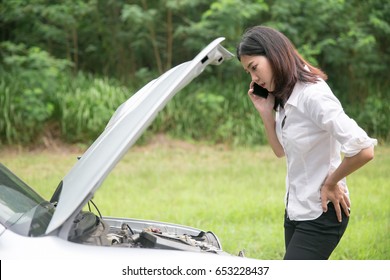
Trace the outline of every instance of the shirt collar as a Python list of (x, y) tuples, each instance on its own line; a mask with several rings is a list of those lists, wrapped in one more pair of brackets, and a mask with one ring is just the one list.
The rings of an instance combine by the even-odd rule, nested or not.
[(291, 94), (288, 100), (287, 99), (286, 105), (290, 105), (296, 107), (298, 106), (298, 99), (300, 92), (302, 92), (306, 86), (304, 83), (298, 81), (295, 85)]
[[(306, 84), (299, 81), (297, 81), (291, 94), (288, 100), (287, 99), (286, 105), (288, 104), (292, 106), (297, 107), (298, 103), (298, 99), (299, 93), (303, 91), (306, 86)], [(306, 64), (304, 67), (306, 71), (310, 71), (309, 67)]]

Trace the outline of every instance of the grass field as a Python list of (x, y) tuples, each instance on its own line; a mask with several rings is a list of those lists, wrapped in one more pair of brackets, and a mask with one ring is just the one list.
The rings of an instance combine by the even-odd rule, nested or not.
[[(281, 259), (284, 253), (283, 226), (285, 161), (275, 158), (268, 147), (239, 148), (230, 149), (222, 146), (211, 146), (161, 139), (148, 145), (133, 147), (106, 180), (93, 199), (103, 216), (116, 216), (158, 220), (188, 225), (205, 230), (210, 230), (218, 235), (226, 251), (234, 255), (244, 248), (248, 257), (273, 260)], [(350, 223), (342, 240), (330, 259), (371, 260), (390, 259), (390, 146), (377, 146), (375, 160), (348, 178), (352, 202), (352, 209)], [(74, 164), (81, 151), (62, 148), (29, 152), (21, 150), (0, 150), (1, 162), (11, 169), (45, 198), (50, 199), (52, 193), (59, 182)]]

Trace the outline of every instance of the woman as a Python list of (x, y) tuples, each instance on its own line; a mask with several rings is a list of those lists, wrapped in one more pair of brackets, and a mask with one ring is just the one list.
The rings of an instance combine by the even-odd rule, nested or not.
[[(283, 259), (328, 259), (340, 240), (348, 224), (350, 209), (350, 203), (345, 177), (373, 159), (376, 140), (369, 137), (355, 122), (346, 115), (340, 103), (326, 83), (327, 76), (319, 69), (311, 65), (301, 57), (287, 37), (270, 27), (257, 26), (247, 30), (237, 48), (237, 56), (245, 71), (250, 74), (252, 80), (249, 86), (248, 94), (263, 121), (269, 143), (277, 157), (286, 156), (287, 167), (285, 203), (286, 207), (284, 223), (286, 252)], [(270, 93), (267, 98), (258, 96), (254, 90), (255, 83)], [(345, 155), (342, 159), (341, 152)]]

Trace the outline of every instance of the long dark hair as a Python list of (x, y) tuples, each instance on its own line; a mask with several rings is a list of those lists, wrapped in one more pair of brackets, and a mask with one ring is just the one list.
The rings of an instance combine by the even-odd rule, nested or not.
[(291, 42), (285, 35), (278, 31), (269, 27), (261, 26), (256, 26), (246, 30), (237, 48), (237, 57), (240, 61), (242, 55), (254, 56), (259, 55), (267, 57), (273, 72), (273, 80), (275, 87), (273, 94), (276, 99), (275, 110), (279, 104), (283, 106), (291, 94), (294, 87), (297, 81), (308, 83), (315, 83), (321, 78), (326, 81), (327, 76), (323, 71), (313, 66), (305, 60), (302, 57)]

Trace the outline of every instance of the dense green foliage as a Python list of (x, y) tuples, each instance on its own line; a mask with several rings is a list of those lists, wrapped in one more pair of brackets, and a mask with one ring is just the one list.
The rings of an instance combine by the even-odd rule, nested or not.
[[(311, 0), (217, 0), (213, 1), (199, 0), (66, 0), (62, 1), (42, 0), (3, 0), (0, 5), (0, 144), (22, 144), (40, 142), (43, 134), (50, 133), (66, 141), (89, 143), (101, 132), (116, 107), (145, 83), (161, 74), (175, 65), (193, 58), (204, 46), (217, 37), (227, 37), (223, 45), (233, 52), (244, 30), (248, 27), (260, 24), (276, 27), (290, 38), (305, 58), (322, 68), (329, 75), (329, 83), (349, 114), (373, 136), (385, 140), (390, 137), (389, 101), (390, 93), (388, 77), (390, 60), (390, 2), (382, 0)], [(259, 119), (245, 96), (249, 79), (235, 60), (207, 71), (172, 101), (149, 131), (169, 133), (178, 137), (237, 144), (264, 143), (265, 139)]]

